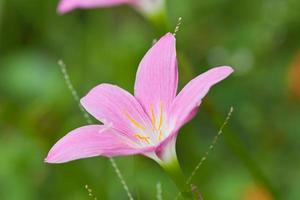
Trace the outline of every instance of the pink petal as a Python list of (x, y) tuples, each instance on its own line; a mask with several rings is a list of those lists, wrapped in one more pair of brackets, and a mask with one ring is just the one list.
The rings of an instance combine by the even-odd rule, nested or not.
[(129, 3), (133, 3), (136, 1), (134, 0), (61, 0), (58, 6), (58, 12), (61, 14), (63, 14), (72, 10), (79, 8), (85, 8), (104, 7), (108, 7), (123, 4)]
[(98, 156), (106, 156), (110, 157), (113, 156), (128, 155), (135, 154), (143, 152), (143, 149), (139, 149), (134, 147), (129, 140), (116, 131), (108, 127), (101, 125), (90, 125), (75, 129), (69, 133), (57, 142), (51, 149), (46, 157), (45, 162), (52, 163), (61, 163), (83, 158)]
[(224, 79), (230, 75), (233, 71), (232, 67), (225, 66), (221, 66), (223, 67), (218, 67), (211, 69), (195, 78), (188, 83), (177, 96), (174, 101), (172, 107), (172, 116), (174, 117), (176, 126), (175, 130), (177, 130), (188, 121), (194, 117), (197, 111), (197, 110), (201, 103), (202, 99), (209, 91), (210, 87)]
[(92, 89), (86, 96), (81, 99), (81, 103), (86, 110), (92, 115), (96, 118), (103, 123), (108, 125), (111, 124), (113, 128), (114, 128), (125, 134), (133, 139), (135, 134), (141, 133), (144, 130), (148, 128), (151, 123), (148, 117), (141, 106), (135, 98), (131, 94), (124, 90), (116, 86), (108, 84), (101, 84)]
[(142, 60), (139, 66), (136, 77), (135, 88), (135, 96), (139, 101), (150, 116), (151, 114), (151, 107), (155, 107), (153, 108), (156, 109), (162, 104), (166, 110), (168, 109), (175, 97), (177, 89), (178, 79), (178, 73), (176, 57), (176, 48), (175, 44), (176, 42), (174, 36), (170, 33), (168, 33), (160, 39), (146, 54)]

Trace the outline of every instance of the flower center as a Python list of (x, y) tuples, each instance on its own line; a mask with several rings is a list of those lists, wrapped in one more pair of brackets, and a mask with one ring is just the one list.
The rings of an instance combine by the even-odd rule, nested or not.
[(154, 145), (160, 142), (164, 137), (166, 132), (164, 124), (165, 122), (164, 117), (164, 108), (162, 103), (160, 103), (159, 108), (155, 111), (154, 107), (151, 104), (150, 108), (150, 112), (151, 124), (148, 126), (143, 125), (130, 116), (131, 115), (127, 112), (124, 113), (126, 117), (132, 125), (136, 130), (136, 134), (135, 132), (134, 137), (138, 140), (139, 144), (143, 146)]

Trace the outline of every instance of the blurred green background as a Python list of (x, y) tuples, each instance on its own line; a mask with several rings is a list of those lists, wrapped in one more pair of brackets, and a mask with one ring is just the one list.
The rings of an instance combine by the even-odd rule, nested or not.
[[(214, 109), (214, 114), (203, 106), (196, 118), (182, 129), (177, 142), (177, 148), (179, 159), (186, 174), (190, 174), (207, 150), (232, 105), (235, 109), (232, 118), (211, 154), (193, 179), (205, 200), (267, 200), (276, 199), (293, 200), (300, 199), (300, 59), (300, 0), (257, 0), (249, 1), (227, 0), (169, 0), (168, 5), (168, 18), (172, 33), (179, 16), (184, 19), (177, 36), (177, 47), (179, 54), (180, 86), (184, 85), (189, 79), (213, 66), (222, 65), (232, 65), (236, 70), (233, 76), (213, 88), (204, 102)], [(104, 9), (78, 10), (60, 17), (56, 12), (57, 0), (0, 0), (0, 200), (39, 199), (87, 200), (91, 198), (85, 188), (86, 183), (93, 190), (93, 194), (100, 199), (128, 199), (118, 179), (107, 158), (100, 157), (81, 160), (59, 165), (44, 164), (43, 160), (51, 146), (67, 132), (86, 123), (76, 103), (69, 92), (57, 63), (62, 58), (66, 64), (72, 81), (80, 96), (84, 95), (95, 85), (105, 82), (114, 83), (132, 92), (137, 66), (142, 57), (151, 45), (153, 39), (161, 36), (145, 18), (128, 6), (122, 6)], [(115, 158), (135, 199), (156, 199), (156, 183), (161, 182), (163, 199), (173, 199), (178, 190), (157, 164), (150, 160), (141, 156)]]

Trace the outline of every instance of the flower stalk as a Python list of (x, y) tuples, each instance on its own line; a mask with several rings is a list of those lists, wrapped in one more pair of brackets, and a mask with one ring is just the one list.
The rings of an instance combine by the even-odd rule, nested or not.
[(193, 199), (193, 195), (190, 189), (186, 183), (186, 180), (184, 175), (182, 171), (177, 158), (172, 161), (172, 162), (165, 164), (161, 164), (162, 167), (169, 176), (173, 181), (176, 185), (179, 190), (180, 190), (182, 198), (186, 200), (190, 200)]
[(185, 177), (179, 164), (176, 152), (176, 138), (174, 138), (170, 140), (170, 141), (166, 146), (162, 152), (158, 151), (154, 154), (148, 154), (147, 156), (151, 158), (157, 162), (164, 170), (173, 181), (179, 191), (180, 191), (182, 198), (188, 200), (193, 199), (193, 195), (192, 192), (188, 186), (186, 177)]

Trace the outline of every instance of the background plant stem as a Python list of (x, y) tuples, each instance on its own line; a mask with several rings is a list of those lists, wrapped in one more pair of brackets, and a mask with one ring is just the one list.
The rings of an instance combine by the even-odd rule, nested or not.
[[(244, 165), (255, 179), (267, 189), (272, 193), (273, 197), (279, 197), (279, 194), (277, 189), (270, 181), (256, 162), (248, 152), (246, 148), (245, 147), (244, 142), (241, 138), (238, 133), (235, 132), (232, 128), (228, 127), (223, 135), (224, 138), (226, 143), (230, 149), (235, 155)], [(220, 115), (216, 110), (210, 101), (206, 101), (203, 105), (204, 108), (206, 112), (210, 117), (211, 118), (213, 123), (217, 126), (221, 123), (222, 123), (222, 119)]]

